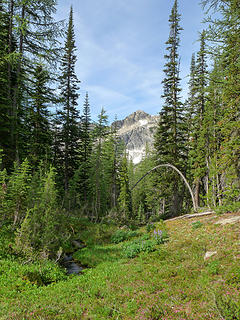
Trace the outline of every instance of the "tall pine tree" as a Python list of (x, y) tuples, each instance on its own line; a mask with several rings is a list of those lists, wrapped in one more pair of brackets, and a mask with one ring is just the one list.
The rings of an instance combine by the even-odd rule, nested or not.
[[(163, 81), (164, 93), (162, 96), (164, 100), (164, 104), (161, 112), (156, 134), (155, 137), (155, 142), (156, 158), (157, 164), (168, 163), (175, 165), (182, 171), (185, 165), (184, 162), (186, 156), (185, 143), (185, 136), (183, 110), (183, 106), (180, 97), (180, 80), (179, 73), (180, 61), (178, 51), (180, 40), (179, 34), (182, 29), (179, 24), (180, 20), (180, 16), (178, 12), (178, 2), (175, 0), (169, 20), (170, 26), (170, 33), (167, 43), (167, 53), (165, 56), (166, 62), (164, 71), (165, 73), (165, 78)], [(163, 178), (160, 178), (160, 188), (165, 189), (161, 196), (167, 198), (167, 206), (168, 214), (172, 216), (180, 213), (182, 209), (184, 194), (183, 186), (178, 176), (173, 172), (167, 172)]]
[(50, 126), (50, 113), (48, 109), (49, 103), (52, 99), (52, 91), (48, 84), (49, 80), (49, 75), (42, 65), (38, 64), (35, 69), (34, 73), (32, 91), (30, 95), (31, 97), (32, 103), (29, 113), (28, 131), (27, 136), (29, 136), (27, 146), (28, 144), (29, 159), (34, 168), (36, 168), (41, 160), (47, 161), (49, 162), (52, 158), (51, 150), (52, 142)]
[(8, 92), (7, 88), (8, 82), (8, 65), (7, 61), (8, 49), (8, 38), (9, 20), (9, 16), (6, 11), (5, 11), (1, 0), (0, 5), (0, 138), (1, 136), (0, 143), (0, 147), (3, 151), (3, 160), (2, 165), (5, 167), (9, 167), (11, 162), (11, 130), (10, 132), (11, 123), (10, 116), (11, 106), (10, 102), (8, 98)]
[(202, 31), (200, 38), (200, 49), (197, 54), (194, 82), (193, 87), (191, 90), (194, 94), (194, 98), (191, 102), (191, 107), (193, 111), (194, 115), (192, 121), (191, 146), (190, 156), (190, 160), (192, 164), (192, 171), (195, 196), (195, 200), (198, 207), (200, 203), (200, 194), (204, 194), (207, 188), (208, 170), (209, 165), (208, 160), (206, 156), (206, 148), (208, 148), (208, 135), (203, 133), (203, 124), (205, 115), (207, 99), (208, 92), (207, 91), (208, 79), (209, 75), (208, 73), (206, 43), (206, 32)]
[(80, 118), (77, 108), (77, 100), (79, 96), (78, 91), (78, 83), (80, 82), (77, 77), (75, 71), (75, 66), (77, 59), (75, 52), (76, 52), (74, 28), (73, 21), (73, 10), (71, 6), (65, 44), (64, 50), (64, 54), (62, 58), (61, 65), (60, 87), (61, 93), (61, 102), (63, 106), (63, 109), (61, 113), (62, 132), (61, 133), (62, 147), (64, 151), (63, 159), (62, 159), (64, 171), (64, 187), (66, 192), (69, 186), (69, 182), (77, 168), (79, 157), (79, 140), (80, 136), (79, 123)]

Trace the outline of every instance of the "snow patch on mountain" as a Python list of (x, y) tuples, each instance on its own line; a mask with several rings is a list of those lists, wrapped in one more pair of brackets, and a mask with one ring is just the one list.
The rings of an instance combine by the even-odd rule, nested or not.
[(150, 148), (152, 148), (154, 139), (154, 135), (157, 125), (159, 117), (157, 116), (152, 116), (141, 110), (138, 110), (127, 117), (123, 120), (120, 120), (113, 123), (114, 127), (117, 128), (117, 132), (120, 138), (124, 141), (129, 158), (133, 161), (134, 164), (138, 164), (143, 159), (146, 149), (146, 144)]

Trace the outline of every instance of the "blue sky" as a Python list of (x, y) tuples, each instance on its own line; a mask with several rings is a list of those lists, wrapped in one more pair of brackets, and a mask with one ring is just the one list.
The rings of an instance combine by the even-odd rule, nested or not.
[[(116, 115), (119, 120), (139, 109), (151, 114), (156, 114), (161, 110), (162, 102), (161, 98), (162, 90), (161, 82), (164, 77), (163, 69), (164, 65), (165, 44), (169, 34), (169, 25), (168, 20), (174, 0), (58, 0), (57, 13), (57, 19), (68, 19), (70, 5), (73, 6), (78, 61), (76, 67), (76, 72), (81, 82), (79, 105), (81, 111), (86, 91), (89, 93), (92, 118), (95, 120), (102, 107), (106, 108), (110, 123)], [(202, 23), (203, 17), (203, 12), (198, 0), (179, 0), (179, 12), (182, 16), (181, 25), (184, 29), (181, 33), (181, 45), (179, 51), (181, 58), (182, 96), (186, 98), (189, 67), (192, 53), (197, 51), (199, 47), (198, 39), (199, 33), (204, 27)]]

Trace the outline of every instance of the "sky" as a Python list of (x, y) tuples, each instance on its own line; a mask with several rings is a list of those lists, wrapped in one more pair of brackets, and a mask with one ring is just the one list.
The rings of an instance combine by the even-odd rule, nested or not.
[[(162, 81), (164, 77), (163, 69), (166, 61), (164, 57), (166, 44), (169, 34), (169, 17), (174, 0), (58, 0), (56, 19), (60, 20), (64, 19), (68, 21), (70, 6), (73, 5), (74, 17), (75, 36), (77, 52), (76, 74), (81, 82), (80, 89), (79, 109), (81, 113), (86, 92), (88, 92), (92, 118), (95, 121), (103, 106), (106, 111), (111, 123), (115, 117), (120, 120), (137, 110), (142, 110), (154, 116), (160, 112), (163, 102), (161, 96), (163, 92)], [(180, 26), (184, 28), (180, 35), (181, 41), (179, 51), (181, 60), (182, 96), (184, 100), (187, 95), (187, 83), (192, 53), (199, 50), (199, 32), (204, 29), (203, 18), (203, 12), (198, 0), (179, 0), (179, 12), (181, 16)]]

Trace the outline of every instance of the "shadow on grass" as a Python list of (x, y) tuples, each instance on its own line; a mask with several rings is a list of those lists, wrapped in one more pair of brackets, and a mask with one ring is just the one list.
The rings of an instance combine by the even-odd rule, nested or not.
[(100, 264), (102, 263), (109, 262), (115, 262), (120, 259), (122, 258), (122, 249), (113, 245), (109, 245), (105, 246), (95, 245), (97, 246), (93, 246), (87, 247), (76, 252), (73, 256), (75, 260), (79, 261), (82, 265), (86, 265), (89, 267), (95, 267)]

